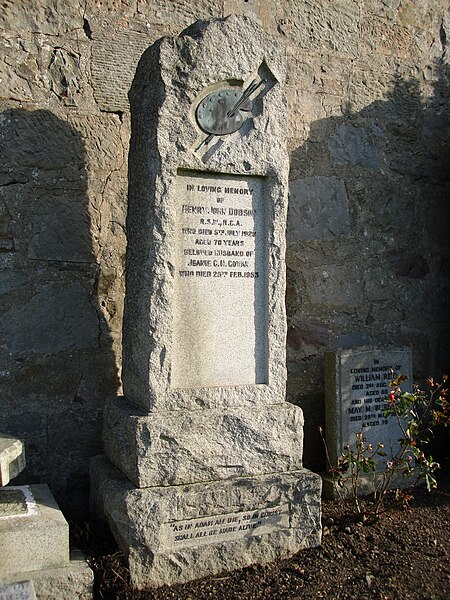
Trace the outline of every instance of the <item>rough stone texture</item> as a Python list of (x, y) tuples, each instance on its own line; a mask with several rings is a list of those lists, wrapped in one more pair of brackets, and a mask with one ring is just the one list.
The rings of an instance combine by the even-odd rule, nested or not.
[(93, 583), (94, 576), (92, 571), (79, 551), (71, 552), (71, 559), (67, 566), (35, 571), (7, 574), (2, 573), (0, 576), (0, 582), (6, 585), (17, 581), (21, 581), (25, 579), (31, 580), (33, 585), (38, 599), (53, 600), (89, 600), (93, 598)]
[(318, 239), (332, 239), (350, 234), (350, 219), (347, 195), (344, 182), (333, 177), (329, 178), (318, 176), (292, 182), (290, 189), (290, 201), (288, 215), (287, 243), (293, 243), (299, 240)]
[[(163, 38), (148, 49), (141, 60), (131, 90), (132, 137), (129, 158), (129, 201), (127, 219), (127, 272), (124, 317), (124, 352), (123, 377), (125, 397), (112, 400), (105, 407), (103, 436), (107, 458), (121, 470), (117, 472), (101, 458), (93, 463), (91, 483), (93, 502), (128, 555), (132, 581), (135, 588), (171, 584), (289, 555), (320, 540), (320, 486), (315, 475), (302, 469), (303, 418), (301, 409), (285, 402), (285, 229), (287, 206), (286, 101), (284, 93), (285, 54), (283, 48), (248, 17), (230, 17), (197, 23), (176, 38)], [(233, 134), (212, 136), (210, 143), (200, 143), (206, 136), (192, 115), (213, 90), (232, 85), (246, 87), (259, 76), (262, 88), (248, 103), (247, 118)], [(220, 258), (213, 252), (215, 248), (243, 248), (240, 260)]]
[[(66, 567), (69, 562), (69, 528), (47, 485), (42, 484), (32, 486), (10, 487), (4, 490), (7, 493), (15, 489), (20, 491), (24, 494), (27, 505), (27, 512), (19, 511), (15, 514), (9, 514), (0, 519), (0, 543), (2, 550), (0, 557), (0, 572), (2, 577), (29, 571)], [(0, 502), (3, 491), (0, 490)]]
[[(196, 578), (246, 566), (253, 563), (273, 562), (302, 549), (320, 544), (320, 500), (321, 478), (314, 473), (304, 470), (242, 478), (237, 478), (201, 484), (137, 489), (101, 456), (92, 461), (91, 476), (95, 490), (91, 499), (93, 512), (107, 520), (123, 550), (128, 556), (132, 580), (141, 587), (157, 586)], [(242, 511), (261, 511), (274, 507), (283, 507), (289, 505), (289, 527), (253, 536), (248, 533), (237, 539), (222, 542), (215, 536), (215, 542), (169, 550), (165, 536), (171, 523), (205, 517), (206, 521)]]
[(0, 497), (0, 516), (3, 517), (27, 515), (28, 507), (25, 495), (20, 487), (11, 487), (13, 488), (2, 489)]
[[(39, 289), (55, 290), (78, 283), (85, 296), (76, 318), (90, 347), (77, 348), (75, 333), (69, 349), (17, 353), (4, 349), (3, 335), (0, 343), (2, 430), (27, 441), (27, 477), (49, 482), (61, 505), (71, 512), (86, 506), (88, 458), (100, 452), (101, 402), (120, 391), (121, 334), (124, 276), (127, 157), (130, 126), (127, 91), (137, 65), (136, 50), (168, 33), (176, 34), (195, 20), (223, 16), (232, 12), (248, 14), (287, 46), (290, 178), (294, 188), (315, 177), (328, 178), (331, 198), (336, 180), (345, 184), (350, 220), (349, 231), (331, 239), (304, 239), (292, 232), (287, 252), (289, 329), (288, 362), (288, 398), (303, 408), (305, 416), (305, 465), (319, 469), (325, 467), (318, 427), (324, 416), (323, 356), (326, 349), (360, 343), (412, 345), (416, 378), (448, 372), (449, 350), (448, 286), (449, 94), (448, 41), (450, 37), (448, 2), (443, 0), (368, 2), (363, 0), (297, 1), (175, 0), (105, 0), (101, 2), (58, 0), (16, 0), (4, 3), (0, 12), (1, 134), (8, 137), (0, 171), (0, 286), (2, 314), (12, 309), (23, 311)], [(311, 267), (358, 265), (364, 281), (360, 307), (330, 304), (326, 299), (333, 286), (323, 287), (326, 301), (307, 295), (305, 277)], [(342, 156), (358, 157), (350, 132), (358, 131), (367, 161), (367, 148), (375, 148), (379, 168), (368, 168), (356, 162), (335, 162), (329, 145)], [(293, 198), (313, 220), (318, 197), (308, 194), (308, 207), (303, 197)], [(89, 318), (88, 301), (99, 319), (89, 336), (81, 319)], [(108, 69), (104, 66), (106, 39), (113, 46)], [(349, 266), (347, 287), (361, 289)], [(407, 269), (412, 253), (420, 257), (418, 270)], [(316, 231), (329, 235), (326, 221)], [(107, 105), (113, 91), (115, 104)], [(120, 69), (113, 66), (120, 54)], [(55, 323), (49, 313), (49, 329)]]
[(35, 588), (32, 581), (25, 581), (21, 580), (20, 582), (13, 582), (9, 584), (0, 584), (0, 600), (36, 600)]
[(0, 486), (5, 486), (24, 469), (26, 465), (25, 456), (25, 449), (22, 441), (10, 436), (0, 433)]
[(300, 409), (287, 403), (251, 409), (239, 408), (218, 411), (214, 410), (178, 411), (146, 414), (124, 398), (110, 400), (105, 406), (103, 438), (105, 451), (116, 467), (138, 487), (146, 487), (158, 485), (177, 485), (222, 479), (235, 476), (245, 476), (292, 470), (302, 466), (303, 437), (303, 417)]

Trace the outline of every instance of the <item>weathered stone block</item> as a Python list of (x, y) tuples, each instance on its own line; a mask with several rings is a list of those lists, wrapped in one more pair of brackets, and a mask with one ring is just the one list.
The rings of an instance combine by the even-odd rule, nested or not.
[(329, 139), (328, 145), (331, 156), (337, 164), (348, 164), (358, 165), (370, 169), (378, 169), (379, 165), (377, 149), (375, 145), (370, 140), (367, 132), (364, 128), (356, 127), (350, 124), (341, 123), (336, 129), (336, 133)]
[(137, 489), (100, 455), (91, 462), (92, 493), (92, 510), (108, 521), (123, 551), (127, 552), (133, 584), (139, 588), (182, 582), (208, 575), (244, 567), (250, 564), (272, 562), (291, 555), (300, 549), (319, 545), (321, 536), (320, 521), (320, 502), (321, 480), (318, 475), (302, 469), (290, 472), (229, 479), (199, 484)]
[(251, 412), (246, 408), (235, 408), (224, 411), (208, 410), (162, 412), (146, 414), (123, 397), (108, 401), (105, 408), (103, 437), (105, 450), (111, 461), (138, 487), (177, 485), (265, 473), (293, 470), (302, 466), (303, 437), (303, 417), (301, 409), (286, 402), (281, 404), (255, 408)]
[[(40, 484), (31, 486), (12, 486), (0, 491), (0, 507), (2, 507), (2, 517), (0, 521), (0, 545), (2, 549), (0, 556), (0, 574), (4, 575), (44, 569), (66, 567), (69, 562), (69, 530), (67, 522), (58, 507), (47, 485)], [(18, 491), (20, 497), (11, 497), (11, 491)], [(4, 503), (1, 496), (5, 491), (6, 495)]]
[(22, 441), (11, 436), (0, 434), (0, 486), (5, 486), (24, 469), (26, 465), (25, 458), (25, 449)]
[(344, 182), (334, 177), (315, 176), (299, 180), (292, 181), (290, 185), (290, 198), (288, 218), (287, 243), (294, 243), (298, 240), (323, 239), (334, 239), (348, 234), (350, 229), (349, 203)]
[(89, 302), (89, 296), (87, 286), (77, 281), (68, 284), (52, 283), (42, 286), (27, 304), (12, 307), (9, 311), (4, 314), (0, 322), (3, 330), (7, 349), (18, 354), (29, 352), (44, 353), (98, 346), (99, 323), (96, 312)]
[(326, 0), (318, 0), (314, 2), (299, 2), (291, 3), (286, 2), (280, 11), (282, 19), (278, 29), (297, 45), (306, 49), (321, 52), (326, 49), (339, 53), (356, 56), (359, 48), (359, 22), (360, 8), (356, 0), (341, 0), (331, 3)]
[(312, 267), (305, 272), (306, 287), (307, 293), (312, 303), (322, 306), (347, 307), (352, 307), (361, 306), (363, 299), (363, 278), (360, 268), (352, 263), (343, 265), (329, 264), (325, 264), (320, 267)]
[(153, 31), (153, 36), (129, 30), (117, 30), (113, 31), (101, 28), (95, 38), (92, 46), (93, 58), (93, 66), (92, 73), (95, 98), (102, 110), (113, 112), (129, 110), (129, 103), (127, 97), (139, 59), (144, 51), (157, 36)]

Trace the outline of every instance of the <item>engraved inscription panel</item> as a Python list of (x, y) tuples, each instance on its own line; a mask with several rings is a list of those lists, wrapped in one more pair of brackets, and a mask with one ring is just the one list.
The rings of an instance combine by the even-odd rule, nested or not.
[(164, 523), (161, 528), (161, 545), (166, 550), (175, 550), (180, 548), (204, 545), (229, 541), (241, 538), (265, 535), (277, 531), (289, 529), (289, 504), (264, 509), (218, 515), (168, 523)]
[(396, 451), (398, 440), (401, 436), (400, 426), (392, 416), (388, 419), (384, 417), (384, 411), (387, 406), (387, 398), (390, 392), (391, 368), (397, 376), (405, 373), (408, 377), (408, 381), (402, 385), (402, 389), (411, 390), (412, 374), (412, 366), (409, 353), (392, 351), (387, 353), (367, 351), (362, 351), (343, 357), (342, 364), (342, 411), (343, 445), (354, 446), (356, 434), (362, 430), (366, 439), (375, 445), (379, 442), (383, 443), (386, 451), (390, 455)]
[(180, 172), (177, 183), (173, 334), (172, 387), (179, 388), (249, 385), (267, 383), (267, 273), (264, 183), (263, 177), (204, 174)]

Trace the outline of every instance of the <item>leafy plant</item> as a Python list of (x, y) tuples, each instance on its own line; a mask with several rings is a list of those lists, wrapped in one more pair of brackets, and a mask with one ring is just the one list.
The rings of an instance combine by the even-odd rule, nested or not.
[[(416, 483), (423, 478), (429, 491), (437, 486), (435, 472), (440, 466), (424, 449), (433, 434), (435, 427), (442, 424), (446, 426), (450, 425), (450, 406), (447, 398), (448, 390), (445, 386), (448, 378), (445, 374), (440, 383), (436, 382), (430, 376), (427, 381), (428, 389), (424, 391), (414, 384), (413, 393), (401, 391), (401, 383), (408, 378), (403, 375), (390, 381), (390, 393), (387, 399), (387, 407), (384, 412), (385, 418), (392, 418), (397, 421), (401, 434), (397, 451), (389, 460), (382, 462), (387, 456), (380, 442), (376, 447), (367, 443), (362, 431), (357, 433), (354, 447), (346, 446), (336, 465), (331, 465), (329, 470), (338, 488), (350, 487), (350, 497), (355, 511), (363, 521), (376, 519), (380, 516), (387, 491), (391, 488), (395, 477), (400, 474), (407, 477), (416, 477)], [(372, 500), (361, 498), (359, 494), (362, 474), (374, 474), (375, 487)]]

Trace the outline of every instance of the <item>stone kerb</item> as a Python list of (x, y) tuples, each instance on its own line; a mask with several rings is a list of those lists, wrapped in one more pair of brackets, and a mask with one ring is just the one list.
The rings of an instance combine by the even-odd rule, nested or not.
[[(130, 95), (132, 114), (132, 132), (129, 163), (129, 184), (127, 270), (124, 328), (123, 377), (125, 396), (149, 410), (197, 409), (275, 403), (284, 398), (286, 377), (285, 356), (284, 261), (288, 163), (285, 145), (286, 103), (283, 88), (285, 65), (284, 51), (256, 24), (248, 18), (230, 17), (191, 27), (177, 39), (164, 38), (145, 53), (140, 61)], [(183, 281), (177, 281), (178, 271), (186, 270), (187, 260), (181, 267), (177, 249), (180, 243), (195, 245), (187, 233), (180, 242), (180, 229), (200, 229), (200, 220), (182, 212), (182, 204), (196, 204), (210, 210), (196, 186), (221, 189), (213, 198), (214, 204), (223, 196), (227, 214), (237, 209), (238, 194), (224, 193), (225, 189), (257, 190), (247, 208), (256, 212), (262, 226), (259, 239), (252, 245), (241, 237), (247, 252), (254, 252), (253, 265), (263, 266), (258, 280), (248, 280), (248, 295), (241, 298), (233, 296), (233, 280), (227, 275), (227, 283), (213, 280), (214, 267), (204, 269), (211, 290), (198, 310), (205, 316), (215, 339), (209, 348), (200, 347), (201, 326), (192, 321), (189, 348), (176, 346), (176, 339), (186, 339), (186, 326), (181, 337), (175, 334), (185, 311), (195, 321), (184, 294)], [(251, 115), (240, 131), (213, 140), (196, 152), (196, 148), (206, 136), (196, 123), (194, 110), (200, 99), (219, 85), (248, 85), (256, 78), (266, 78), (266, 86), (253, 103)], [(257, 337), (261, 355), (252, 361), (250, 340), (228, 316), (227, 307), (242, 300), (243, 311), (251, 303), (262, 306), (252, 335)], [(209, 358), (212, 352), (215, 366), (218, 362), (220, 345), (223, 362), (232, 365), (232, 376), (211, 370)], [(222, 215), (210, 215), (203, 229), (218, 230)], [(245, 216), (236, 230), (238, 234), (253, 229), (252, 220)], [(187, 379), (190, 355), (193, 362), (191, 371), (203, 374), (191, 386)], [(234, 240), (212, 234), (211, 242), (222, 241), (222, 249), (240, 248), (223, 244)], [(237, 256), (235, 272), (244, 271), (245, 258)], [(228, 256), (213, 256), (212, 260), (224, 260), (229, 273)], [(260, 292), (257, 284), (266, 280), (268, 285)], [(239, 350), (240, 344), (247, 348), (246, 358)], [(196, 189), (190, 193), (186, 189), (190, 184)], [(257, 330), (264, 320), (267, 326)], [(198, 275), (197, 287), (203, 285)]]
[(92, 599), (93, 573), (80, 553), (74, 553), (70, 557), (69, 544), (69, 527), (48, 486), (44, 484), (39, 484), (20, 486), (8, 486), (9, 481), (25, 468), (25, 454), (23, 441), (1, 433), (0, 438), (0, 525), (0, 599), (8, 600), (15, 598), (58, 600), (76, 597), (82, 600)]

